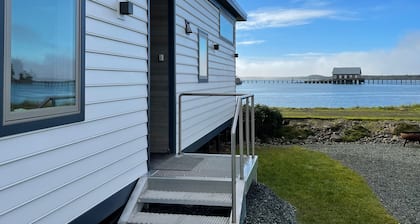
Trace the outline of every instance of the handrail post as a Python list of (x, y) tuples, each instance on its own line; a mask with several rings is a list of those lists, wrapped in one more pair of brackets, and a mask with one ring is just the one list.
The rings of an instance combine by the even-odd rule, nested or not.
[(232, 190), (232, 223), (236, 223), (236, 135), (233, 133), (231, 133), (231, 168)]
[(250, 130), (250, 123), (249, 121), (250, 117), (248, 116), (250, 116), (249, 112), (250, 114), (249, 107), (249, 97), (247, 97), (246, 100), (246, 106), (245, 104), (246, 112), (246, 142), (247, 156), (251, 155), (250, 154), (250, 148), (249, 150), (250, 145), (250, 141), (249, 136), (250, 132), (249, 128)]
[(244, 166), (243, 149), (243, 117), (242, 100), (244, 100), (240, 97), (238, 102), (239, 104), (239, 142), (240, 160), (240, 179), (243, 180), (244, 178)]
[(182, 128), (182, 112), (181, 114), (182, 109), (181, 105), (181, 101), (183, 94), (181, 93), (178, 98), (178, 144), (177, 155), (180, 156), (181, 154), (181, 144), (182, 134), (181, 136)]
[(251, 139), (252, 155), (253, 159), (255, 156), (255, 115), (254, 100), (254, 96), (251, 96)]

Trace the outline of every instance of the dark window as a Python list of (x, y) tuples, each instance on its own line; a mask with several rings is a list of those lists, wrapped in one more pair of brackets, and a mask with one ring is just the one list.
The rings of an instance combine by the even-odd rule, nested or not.
[(84, 0), (68, 0), (64, 1), (50, 0), (37, 1), (15, 0), (4, 0), (2, 8), (2, 24), (1, 33), (4, 52), (1, 56), (3, 60), (1, 81), (2, 85), (1, 97), (2, 111), (2, 121), (0, 136), (54, 126), (83, 120), (84, 106), (84, 59), (83, 55), (84, 49), (84, 38), (83, 11)]

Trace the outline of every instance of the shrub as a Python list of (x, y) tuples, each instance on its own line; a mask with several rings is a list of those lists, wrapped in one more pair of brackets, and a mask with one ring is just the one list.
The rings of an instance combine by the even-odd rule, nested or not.
[(366, 128), (360, 125), (359, 125), (352, 127), (352, 128), (345, 131), (343, 136), (342, 139), (345, 142), (352, 142), (357, 141), (364, 137), (367, 137), (371, 135), (370, 131)]
[(286, 139), (292, 140), (293, 139), (297, 139), (302, 140), (306, 139), (310, 136), (314, 135), (314, 132), (308, 128), (296, 126), (283, 126), (281, 129), (280, 135), (284, 137)]
[(400, 135), (401, 132), (407, 132), (420, 131), (420, 127), (418, 125), (412, 124), (402, 123), (398, 123), (395, 128), (393, 132), (394, 135)]
[(262, 141), (264, 142), (271, 138), (275, 137), (279, 137), (281, 133), (282, 123), (283, 119), (281, 114), (277, 109), (273, 108), (263, 105), (256, 105), (255, 110), (255, 131), (256, 137), (257, 137)]

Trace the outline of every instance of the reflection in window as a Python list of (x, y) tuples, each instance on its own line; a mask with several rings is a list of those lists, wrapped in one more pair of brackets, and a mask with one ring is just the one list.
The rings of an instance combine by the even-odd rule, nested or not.
[(230, 42), (233, 43), (234, 37), (234, 25), (232, 21), (222, 14), (220, 14), (220, 35)]
[(76, 105), (76, 97), (77, 61), (76, 57), (77, 51), (77, 0), (71, 0), (60, 1), (54, 0), (32, 1), (22, 0), (11, 0), (10, 13), (10, 21), (12, 21), (10, 28), (10, 59), (11, 67), (10, 71), (11, 75), (10, 82), (10, 112), (17, 113), (40, 108), (69, 106)]
[(207, 34), (203, 33), (204, 32), (199, 32), (199, 76), (199, 80), (203, 81), (208, 79), (208, 38)]

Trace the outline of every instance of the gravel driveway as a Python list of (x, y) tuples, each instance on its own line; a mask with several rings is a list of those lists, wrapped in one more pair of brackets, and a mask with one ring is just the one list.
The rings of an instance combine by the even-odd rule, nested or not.
[(345, 165), (356, 171), (363, 176), (384, 205), (393, 216), (398, 219), (400, 223), (409, 224), (413, 223), (420, 224), (420, 145), (416, 143), (408, 143), (406, 147), (402, 147), (402, 145), (374, 144), (336, 144), (328, 145), (324, 144), (310, 145), (305, 145), (306, 148), (318, 151), (323, 152), (340, 161)]

